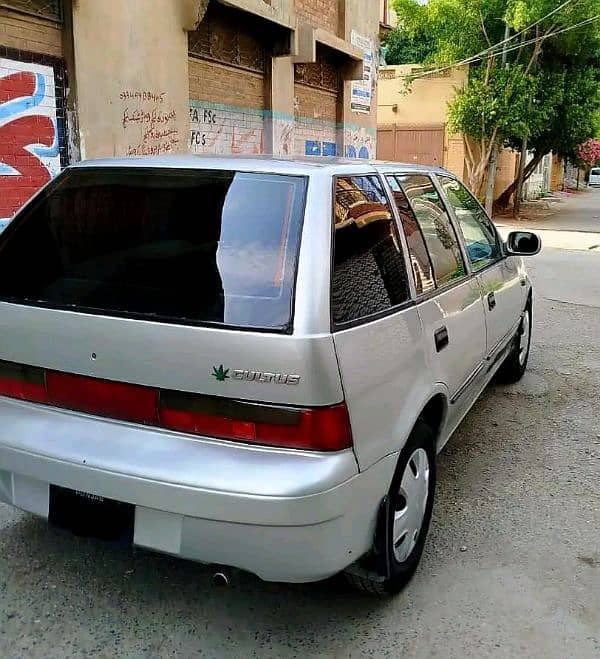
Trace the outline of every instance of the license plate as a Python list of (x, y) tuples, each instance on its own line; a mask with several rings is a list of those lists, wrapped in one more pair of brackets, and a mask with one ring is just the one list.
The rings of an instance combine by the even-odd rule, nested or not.
[(131, 543), (133, 539), (135, 508), (133, 504), (121, 502), (80, 491), (67, 489), (56, 485), (50, 485), (50, 497), (49, 520), (52, 524), (71, 531), (78, 536), (98, 538), (104, 540), (119, 541)]

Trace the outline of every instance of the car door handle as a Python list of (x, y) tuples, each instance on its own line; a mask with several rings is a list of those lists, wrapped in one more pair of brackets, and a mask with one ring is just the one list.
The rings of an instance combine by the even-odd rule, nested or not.
[(443, 326), (437, 330), (434, 334), (435, 343), (436, 349), (438, 353), (442, 350), (449, 345), (449, 336), (448, 332), (447, 327)]
[(495, 296), (494, 292), (490, 292), (487, 297), (489, 310), (492, 311), (496, 307), (496, 303)]

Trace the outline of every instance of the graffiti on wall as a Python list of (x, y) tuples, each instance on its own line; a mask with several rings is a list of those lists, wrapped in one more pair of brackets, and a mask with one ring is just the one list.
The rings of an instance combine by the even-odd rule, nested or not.
[(41, 187), (60, 171), (61, 167), (58, 138), (56, 97), (53, 67), (0, 58), (0, 231), (4, 227), (17, 210)]
[(126, 152), (128, 156), (155, 155), (176, 152), (180, 143), (179, 132), (176, 124), (177, 112), (169, 103), (168, 93), (162, 91), (140, 90), (128, 90), (120, 91), (119, 100), (122, 105), (122, 128), (125, 133), (127, 145)]
[(376, 136), (375, 131), (360, 127), (346, 127), (344, 130), (344, 136), (345, 154), (347, 158), (371, 159), (375, 158), (376, 150)]
[[(189, 112), (190, 117), (189, 149), (192, 153), (219, 154), (238, 154), (255, 155), (270, 152), (280, 155), (295, 155), (334, 156), (344, 153), (346, 157), (367, 159), (375, 157), (376, 145), (376, 132), (362, 127), (348, 125), (344, 126), (331, 122), (299, 117), (288, 117), (261, 110), (216, 104), (192, 100)], [(267, 130), (272, 130), (272, 150), (267, 135)], [(344, 149), (340, 146), (343, 140)]]
[(274, 152), (279, 155), (288, 156), (294, 155), (295, 122), (289, 118), (279, 116), (273, 118), (273, 132)]
[(264, 113), (259, 110), (237, 108), (193, 101), (190, 107), (190, 150), (194, 153), (225, 154), (260, 154), (265, 152), (264, 133)]

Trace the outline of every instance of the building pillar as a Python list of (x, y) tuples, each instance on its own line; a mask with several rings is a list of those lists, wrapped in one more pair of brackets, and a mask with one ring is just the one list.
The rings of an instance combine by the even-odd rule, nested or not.
[(184, 152), (188, 150), (189, 116), (188, 49), (186, 23), (190, 13), (190, 0), (113, 0), (79, 0), (73, 2), (72, 21), (77, 92), (77, 105), (79, 140), (82, 159), (115, 156), (155, 155)]
[(294, 65), (292, 56), (271, 57), (270, 74), (267, 79), (268, 90), (270, 99), (270, 109), (265, 118), (265, 152), (277, 155), (292, 155), (294, 151)]

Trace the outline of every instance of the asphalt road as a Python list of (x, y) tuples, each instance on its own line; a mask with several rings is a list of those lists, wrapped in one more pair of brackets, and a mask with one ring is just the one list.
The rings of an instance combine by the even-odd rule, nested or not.
[[(237, 574), (227, 590), (212, 587), (209, 568), (148, 553), (104, 545), (48, 529), (44, 523), (0, 504), (0, 657), (362, 657), (530, 657), (587, 659), (600, 656), (600, 301), (600, 252), (549, 248), (530, 262), (536, 288), (534, 343), (529, 372), (518, 386), (489, 388), (440, 457), (438, 493), (431, 535), (423, 562), (411, 586), (399, 597), (388, 602), (354, 593), (337, 581), (314, 585), (291, 586), (263, 583), (251, 575)], [(573, 212), (600, 214), (600, 194), (568, 202), (561, 208), (562, 228), (569, 230)]]

